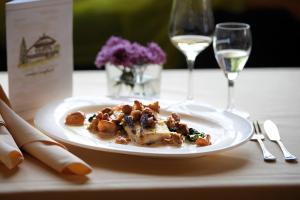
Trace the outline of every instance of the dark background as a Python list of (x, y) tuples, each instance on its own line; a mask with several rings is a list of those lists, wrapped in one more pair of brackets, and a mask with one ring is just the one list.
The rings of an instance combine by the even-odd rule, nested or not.
[[(114, 35), (121, 36), (130, 40), (139, 42), (143, 44), (152, 41), (157, 42), (166, 51), (168, 60), (164, 68), (183, 68), (186, 66), (184, 57), (180, 52), (173, 47), (168, 38), (168, 23), (172, 2), (172, 0), (74, 0), (74, 6), (73, 10), (74, 16), (74, 65), (75, 70), (86, 69), (96, 69), (93, 63), (97, 53), (109, 36)], [(228, 21), (245, 22), (251, 25), (253, 40), (253, 46), (251, 55), (246, 67), (300, 67), (300, 53), (299, 49), (300, 41), (300, 0), (213, 0), (213, 8), (216, 23)], [(5, 0), (0, 0), (0, 70), (6, 70), (5, 21)], [(217, 64), (214, 57), (211, 45), (197, 57), (196, 68), (217, 68)]]

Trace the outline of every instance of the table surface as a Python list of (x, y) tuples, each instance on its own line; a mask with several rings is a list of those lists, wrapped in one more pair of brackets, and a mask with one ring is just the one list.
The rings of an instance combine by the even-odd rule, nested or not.
[[(227, 198), (236, 199), (251, 199), (261, 197), (265, 199), (290, 199), (287, 197), (300, 198), (300, 168), (298, 163), (289, 163), (285, 161), (279, 148), (275, 143), (265, 140), (266, 147), (278, 158), (275, 163), (263, 162), (261, 151), (257, 143), (250, 141), (236, 148), (229, 151), (203, 157), (188, 159), (158, 159), (114, 154), (84, 149), (68, 145), (69, 150), (90, 164), (94, 169), (92, 173), (86, 177), (78, 177), (70, 175), (63, 175), (53, 171), (29, 155), (25, 154), (25, 160), (17, 169), (9, 171), (0, 163), (0, 199), (61, 199), (83, 199), (97, 197), (107, 198), (105, 197), (140, 199), (167, 198), (180, 199), (198, 196), (203, 199)], [(292, 153), (300, 158), (300, 89), (300, 68), (286, 68), (268, 69), (262, 68), (260, 69), (245, 69), (240, 75), (236, 83), (235, 99), (239, 108), (246, 110), (251, 114), (251, 119), (256, 119), (260, 121), (271, 119), (276, 122), (279, 127), (283, 141)], [(226, 105), (227, 85), (226, 80), (220, 70), (195, 70), (195, 100), (201, 102), (208, 103), (215, 107), (222, 108)], [(74, 76), (74, 96), (83, 96), (93, 94), (105, 96), (106, 92), (105, 73), (101, 71), (75, 71)], [(162, 73), (162, 91), (161, 98), (177, 100), (184, 99), (186, 94), (187, 70), (169, 70)], [(0, 82), (6, 91), (8, 87), (6, 72), (0, 72)]]

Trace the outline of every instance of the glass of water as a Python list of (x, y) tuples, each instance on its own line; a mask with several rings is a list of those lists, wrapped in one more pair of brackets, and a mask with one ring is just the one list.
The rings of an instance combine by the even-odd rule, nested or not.
[(251, 51), (252, 44), (252, 40), (250, 27), (248, 24), (242, 23), (229, 22), (227, 23), (220, 23), (216, 25), (215, 34), (213, 38), (213, 45), (215, 56), (219, 66), (223, 71), (228, 81), (228, 98), (227, 111), (232, 112), (244, 117), (248, 117), (250, 114), (235, 109), (234, 97), (233, 96), (234, 84), (239, 74), (243, 69), (248, 59), (249, 55)]

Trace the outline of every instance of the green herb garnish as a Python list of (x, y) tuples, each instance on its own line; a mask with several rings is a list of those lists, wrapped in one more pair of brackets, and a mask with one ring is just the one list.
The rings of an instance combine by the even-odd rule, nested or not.
[(96, 115), (97, 114), (94, 114), (88, 118), (88, 121), (91, 123), (93, 119)]
[(203, 138), (205, 137), (205, 133), (204, 132), (200, 132), (193, 128), (189, 128), (189, 132), (187, 136), (186, 137), (187, 140), (191, 142), (195, 142), (198, 138)]

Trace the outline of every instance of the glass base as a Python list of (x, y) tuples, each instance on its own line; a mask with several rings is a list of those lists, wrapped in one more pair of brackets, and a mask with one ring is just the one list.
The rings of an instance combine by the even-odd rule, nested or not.
[[(165, 107), (163, 109), (168, 111), (173, 112), (190, 115), (196, 114), (194, 113), (198, 112), (194, 110), (195, 108), (194, 103), (195, 105), (195, 101), (193, 100), (183, 100), (183, 101), (172, 104)], [(225, 111), (235, 114), (243, 118), (247, 119), (251, 116), (250, 115), (248, 112), (240, 110), (233, 108), (235, 109), (226, 109)]]
[(250, 115), (248, 112), (236, 109), (226, 109), (227, 112), (230, 112), (239, 116), (243, 118), (247, 119), (251, 116)]
[(191, 105), (195, 102), (192, 100), (183, 100), (185, 101), (178, 102), (174, 104), (169, 105), (163, 109), (170, 111), (171, 112), (173, 112), (186, 114), (190, 114), (194, 113), (192, 111)]

